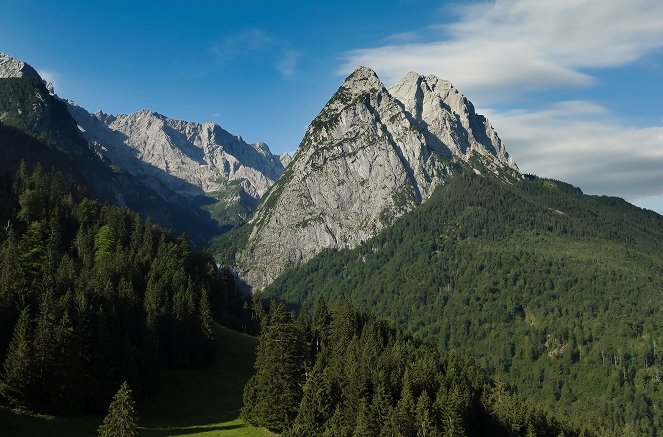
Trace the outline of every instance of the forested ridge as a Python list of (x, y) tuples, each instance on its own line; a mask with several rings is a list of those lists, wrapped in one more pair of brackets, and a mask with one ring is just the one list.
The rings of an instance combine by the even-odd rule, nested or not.
[(663, 217), (611, 197), (583, 195), (579, 190), (562, 182), (532, 177), (511, 185), (467, 172), (453, 177), (424, 204), (397, 221), (393, 226), (354, 250), (322, 253), (303, 266), (286, 272), (267, 289), (264, 296), (296, 304), (313, 305), (317, 298), (350, 300), (391, 319), (417, 335), (438, 340), (442, 347), (474, 360), (496, 378), (510, 382), (518, 393), (548, 411), (563, 415), (578, 427), (586, 425), (604, 435), (655, 435), (663, 431), (662, 353), (663, 324), (657, 314), (663, 303)]
[(0, 342), (0, 360), (3, 364), (0, 394), (9, 405), (43, 412), (68, 414), (105, 411), (112, 396), (124, 380), (128, 381), (138, 399), (148, 395), (157, 387), (158, 368), (195, 368), (207, 364), (213, 357), (214, 319), (236, 326), (242, 325), (243, 301), (227, 275), (218, 269), (211, 254), (193, 251), (185, 236), (174, 237), (164, 229), (143, 220), (134, 212), (87, 198), (85, 189), (72, 183), (63, 173), (46, 174), (38, 164), (33, 171), (22, 164), (14, 177), (4, 175), (0, 184)]
[[(572, 436), (580, 433), (524, 403), (514, 395), (503, 382), (495, 382), (488, 377), (485, 371), (454, 353), (445, 352), (431, 342), (424, 342), (404, 333), (391, 322), (381, 319), (346, 302), (337, 302), (328, 309), (324, 301), (320, 298), (313, 309), (301, 309), (297, 314), (288, 313), (283, 304), (273, 301), (266, 312), (256, 306), (261, 328), (254, 375), (245, 388), (242, 415), (249, 422), (289, 436), (453, 436), (476, 435), (511, 436)], [(592, 435), (583, 430), (581, 435)]]

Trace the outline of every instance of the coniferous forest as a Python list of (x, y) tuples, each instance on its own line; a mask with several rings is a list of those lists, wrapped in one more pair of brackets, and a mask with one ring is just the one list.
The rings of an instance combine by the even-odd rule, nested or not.
[(14, 177), (5, 176), (0, 185), (0, 216), (3, 225), (0, 234), (0, 355), (3, 364), (2, 395), (11, 406), (42, 412), (67, 414), (105, 411), (111, 398), (123, 381), (127, 381), (139, 399), (156, 388), (158, 368), (194, 368), (206, 365), (214, 357), (212, 344), (215, 319), (239, 327), (240, 319), (232, 315), (242, 313), (242, 302), (227, 275), (217, 267), (212, 255), (192, 250), (185, 236), (177, 238), (129, 210), (91, 200), (82, 187), (73, 184), (61, 173), (48, 174), (38, 165), (31, 171), (22, 163)]
[(663, 219), (656, 213), (640, 209), (620, 199), (602, 196), (588, 196), (566, 183), (533, 177), (511, 184), (466, 173), (450, 179), (425, 204), (399, 219), (393, 226), (354, 250), (325, 251), (301, 267), (283, 273), (265, 292), (265, 296), (298, 305), (313, 305), (320, 295), (330, 301), (349, 300), (394, 321), (402, 327), (425, 338), (437, 339), (441, 346), (477, 363), (494, 377), (507, 381), (522, 395), (545, 410), (568, 419), (577, 427), (588, 426), (602, 435), (658, 435), (663, 428), (661, 417), (663, 358), (661, 351), (663, 328), (656, 313), (663, 303), (662, 271)]
[[(392, 323), (381, 319), (346, 302), (336, 302), (329, 310), (323, 299), (319, 299), (312, 309), (290, 314), (283, 304), (273, 301), (266, 312), (258, 308), (261, 330), (254, 375), (245, 388), (242, 415), (249, 422), (289, 436), (453, 436), (476, 435), (570, 436), (580, 434), (517, 399), (504, 383), (491, 380), (484, 370), (453, 353), (447, 353), (432, 342), (423, 342), (403, 332)], [(583, 429), (583, 435), (591, 435)]]

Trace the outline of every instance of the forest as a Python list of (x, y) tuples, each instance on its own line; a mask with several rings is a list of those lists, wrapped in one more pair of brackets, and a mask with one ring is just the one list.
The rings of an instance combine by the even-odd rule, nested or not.
[(159, 368), (196, 368), (208, 364), (213, 357), (214, 320), (239, 328), (246, 328), (244, 298), (235, 289), (228, 273), (218, 268), (211, 254), (192, 250), (186, 236), (175, 237), (129, 210), (90, 199), (85, 188), (75, 184), (61, 172), (45, 172), (38, 163), (32, 170), (22, 162), (15, 175), (4, 174), (0, 184), (0, 359), (3, 364), (0, 394), (10, 406), (44, 413), (73, 414), (105, 411), (111, 398), (123, 381), (127, 381), (138, 399), (146, 397), (157, 388)]
[(393, 321), (421, 338), (437, 340), (443, 348), (471, 360), (487, 370), (491, 376), (509, 383), (519, 394), (548, 412), (567, 417), (575, 427), (588, 426), (602, 435), (655, 435), (663, 431), (662, 417), (658, 408), (663, 401), (661, 344), (663, 328), (657, 313), (663, 303), (663, 218), (654, 212), (643, 210), (617, 198), (584, 195), (580, 190), (562, 182), (533, 177), (511, 184), (465, 172), (450, 179), (427, 202), (398, 220), (393, 226), (354, 250), (326, 251), (299, 268), (284, 272), (264, 293), (266, 298), (276, 298), (290, 304), (312, 306), (321, 295), (330, 302), (347, 299)]
[(290, 436), (462, 436), (466, 435), (527, 436), (592, 435), (585, 430), (574, 430), (523, 402), (511, 392), (504, 382), (491, 380), (484, 370), (454, 353), (446, 352), (432, 342), (425, 342), (405, 333), (390, 322), (358, 309), (350, 302), (338, 301), (329, 308), (321, 297), (313, 307), (290, 313), (282, 303), (274, 301), (266, 308), (256, 304), (261, 329), (254, 375), (245, 388), (242, 417), (250, 423)]

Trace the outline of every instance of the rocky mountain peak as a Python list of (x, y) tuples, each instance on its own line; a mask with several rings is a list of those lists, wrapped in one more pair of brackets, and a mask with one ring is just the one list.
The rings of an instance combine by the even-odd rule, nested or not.
[(246, 246), (236, 257), (238, 275), (252, 287), (259, 288), (268, 285), (286, 268), (302, 264), (324, 249), (352, 248), (375, 235), (398, 218), (429, 198), (435, 189), (462, 166), (477, 166), (502, 177), (517, 177), (502, 143), (486, 119), (475, 113), (471, 103), (447, 81), (411, 72), (389, 90), (385, 89), (374, 70), (360, 66), (343, 83), (308, 128), (300, 147), (284, 174), (265, 196), (250, 222), (251, 229)]
[(0, 78), (18, 78), (22, 77), (35, 78), (41, 80), (42, 79), (35, 69), (28, 64), (3, 53), (0, 53)]
[(379, 90), (385, 87), (375, 72), (371, 68), (363, 66), (359, 66), (346, 78), (342, 86), (346, 90), (350, 91), (354, 94), (358, 94), (368, 92), (372, 90)]

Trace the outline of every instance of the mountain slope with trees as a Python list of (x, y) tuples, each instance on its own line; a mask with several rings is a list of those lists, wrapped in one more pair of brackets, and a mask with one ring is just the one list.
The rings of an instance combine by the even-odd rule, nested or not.
[(176, 238), (158, 226), (142, 221), (135, 212), (86, 198), (84, 189), (68, 182), (63, 173), (45, 174), (39, 165), (31, 173), (21, 164), (13, 180), (5, 180), (0, 189), (7, 208), (1, 212), (8, 220), (0, 233), (0, 359), (3, 363), (1, 394), (11, 406), (52, 413), (74, 413), (103, 410), (121, 382), (127, 380), (139, 398), (148, 394), (157, 385), (156, 374), (159, 368), (194, 368), (208, 364), (213, 355), (213, 319), (240, 325), (243, 301), (226, 274), (218, 269), (211, 254), (192, 251), (185, 236)]
[(380, 319), (345, 302), (337, 302), (329, 309), (320, 298), (313, 309), (300, 311), (295, 317), (280, 303), (272, 302), (267, 313), (258, 310), (261, 320), (261, 330), (254, 375), (245, 388), (242, 415), (249, 422), (289, 436), (449, 436), (478, 435), (509, 436), (539, 436), (578, 435), (575, 431), (544, 415), (522, 402), (503, 384), (490, 380), (482, 369), (452, 353), (446, 353), (431, 342), (425, 343), (402, 332), (393, 323)]
[(583, 195), (579, 189), (561, 182), (533, 177), (509, 185), (490, 177), (477, 176), (470, 170), (451, 178), (426, 203), (400, 219), (393, 226), (354, 250), (325, 251), (303, 266), (283, 273), (266, 291), (265, 296), (296, 304), (312, 305), (320, 295), (331, 301), (348, 299), (388, 317), (419, 335), (437, 339), (443, 347), (475, 360), (489, 372), (512, 383), (519, 393), (550, 410), (567, 415), (577, 424), (587, 424), (601, 433), (619, 435), (652, 435), (663, 430), (659, 408), (663, 401), (661, 342), (663, 338), (663, 325), (656, 313), (663, 303), (663, 217), (616, 198)]

